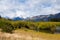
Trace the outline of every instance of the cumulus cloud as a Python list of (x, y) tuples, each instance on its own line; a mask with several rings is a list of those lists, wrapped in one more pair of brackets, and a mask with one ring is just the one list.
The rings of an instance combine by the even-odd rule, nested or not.
[(24, 18), (38, 15), (42, 15), (53, 14), (60, 12), (60, 0), (0, 0), (0, 15), (4, 17), (7, 16), (11, 18), (16, 17), (20, 16), (18, 17), (24, 17)]

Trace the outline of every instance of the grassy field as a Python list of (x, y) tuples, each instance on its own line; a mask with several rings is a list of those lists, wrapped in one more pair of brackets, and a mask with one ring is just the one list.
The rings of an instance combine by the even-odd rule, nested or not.
[(14, 21), (2, 18), (0, 20), (0, 30), (1, 28), (0, 36), (0, 40), (60, 40), (60, 34), (56, 34), (54, 33), (56, 29), (56, 27), (58, 27), (59, 26), (60, 28), (60, 22), (38, 22), (24, 21)]
[(1, 33), (0, 31), (0, 40), (60, 40), (60, 34), (53, 34), (41, 32), (37, 32), (32, 30), (24, 29), (26, 30), (22, 29), (19, 29), (15, 30), (13, 34), (5, 33)]
[(32, 38), (33, 40), (37, 39), (35, 40), (60, 40), (60, 34), (53, 34), (41, 32), (38, 32), (31, 30), (24, 31), (23, 29), (23, 31), (17, 30), (14, 32), (19, 34), (22, 33), (20, 34), (30, 35)]

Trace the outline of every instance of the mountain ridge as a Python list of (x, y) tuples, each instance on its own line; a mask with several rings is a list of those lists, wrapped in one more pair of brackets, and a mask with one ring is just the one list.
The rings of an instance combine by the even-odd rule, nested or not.
[[(24, 18), (22, 17), (15, 17), (10, 19), (12, 20), (16, 21), (19, 20), (30, 21), (50, 21), (51, 19), (55, 19), (56, 21), (56, 19), (60, 20), (60, 13), (56, 13), (56, 14), (44, 15), (39, 15), (31, 17)], [(9, 19), (11, 18), (7, 17), (8, 18), (5, 17), (3, 18)]]

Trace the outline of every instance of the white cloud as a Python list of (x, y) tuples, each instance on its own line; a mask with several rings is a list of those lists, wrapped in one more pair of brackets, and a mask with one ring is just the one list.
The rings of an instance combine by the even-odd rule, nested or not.
[(20, 16), (18, 17), (23, 17), (24, 18), (28, 16), (29, 15), (25, 15), (27, 14), (23, 11), (17, 11), (15, 15), (16, 17)]
[(0, 0), (0, 15), (5, 16), (7, 16), (11, 18), (14, 17), (19, 16), (19, 17), (23, 16), (25, 18), (26, 17), (38, 15), (43, 14), (47, 14), (45, 15), (50, 14), (54, 14), (60, 12), (60, 0)]

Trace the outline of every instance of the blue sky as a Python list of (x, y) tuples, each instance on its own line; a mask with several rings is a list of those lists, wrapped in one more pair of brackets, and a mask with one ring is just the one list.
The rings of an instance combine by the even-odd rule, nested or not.
[(18, 17), (22, 17), (27, 18), (25, 17), (30, 17), (38, 15), (44, 15), (51, 14), (55, 14), (59, 12), (60, 12), (60, 0), (0, 0), (0, 15), (3, 17), (11, 17), (9, 18)]

